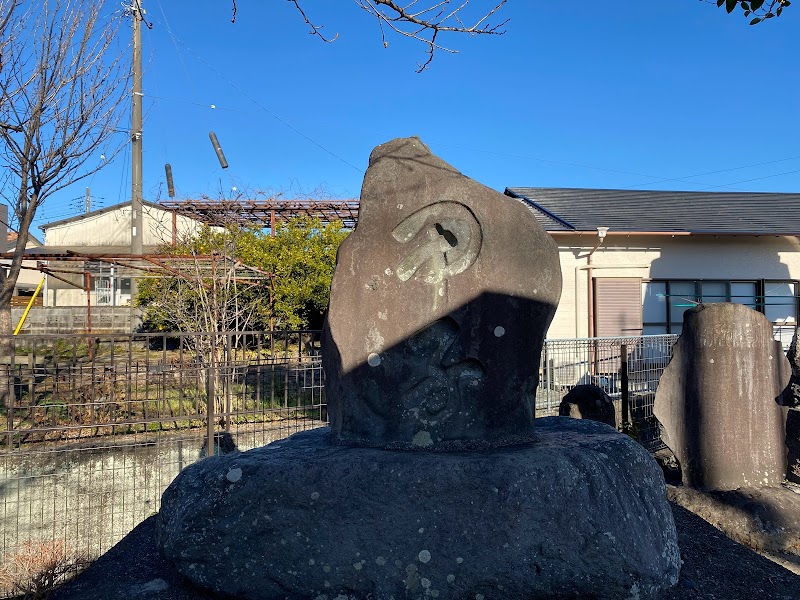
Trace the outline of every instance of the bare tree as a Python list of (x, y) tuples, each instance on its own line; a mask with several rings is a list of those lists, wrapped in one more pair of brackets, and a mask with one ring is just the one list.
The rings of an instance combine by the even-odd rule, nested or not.
[(7, 276), (0, 284), (0, 334), (10, 330), (10, 302), (21, 267), (30, 228), (37, 210), (51, 194), (95, 172), (128, 141), (118, 133), (117, 125), (124, 112), (123, 102), (128, 92), (129, 69), (123, 62), (123, 52), (117, 52), (116, 36), (121, 20), (117, 15), (103, 13), (103, 0), (0, 0), (0, 168), (0, 198), (10, 206), (10, 220), (19, 233)]
[[(388, 47), (387, 31), (423, 43), (426, 47), (427, 60), (418, 65), (418, 72), (424, 71), (430, 64), (437, 50), (450, 53), (457, 53), (454, 49), (439, 44), (439, 36), (443, 34), (458, 33), (473, 35), (502, 35), (507, 19), (493, 25), (487, 22), (506, 4), (507, 0), (478, 0), (475, 4), (470, 0), (354, 0), (355, 4), (375, 18), (379, 26), (384, 47)], [(327, 36), (323, 31), (323, 26), (314, 23), (303, 8), (304, 4), (303, 0), (287, 0), (294, 5), (310, 29), (309, 33), (318, 37), (327, 42), (333, 42), (339, 35)], [(231, 0), (233, 13), (232, 21), (235, 21), (237, 9), (236, 0)], [(480, 7), (473, 11), (476, 4)]]

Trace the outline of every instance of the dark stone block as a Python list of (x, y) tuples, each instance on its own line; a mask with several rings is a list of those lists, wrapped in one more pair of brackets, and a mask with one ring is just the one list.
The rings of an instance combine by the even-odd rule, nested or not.
[(680, 558), (675, 528), (659, 468), (641, 445), (599, 423), (556, 417), (537, 420), (537, 442), (483, 452), (400, 451), (332, 445), (329, 430), (314, 430), (247, 452), (205, 459), (185, 469), (164, 494), (156, 532), (161, 551), (194, 585), (246, 600), (368, 599), (493, 598), (534, 600), (549, 598), (649, 598), (678, 581)]
[(685, 313), (682, 334), (674, 346), (672, 359), (662, 375), (655, 398), (654, 413), (663, 428), (662, 439), (674, 453), (680, 464), (684, 484), (691, 487), (714, 490), (728, 490), (747, 487), (780, 485), (786, 472), (785, 409), (780, 405), (789, 377), (789, 366), (780, 344), (773, 339), (772, 326), (763, 314), (737, 303), (700, 304)]
[(588, 419), (600, 422), (616, 428), (616, 416), (613, 401), (603, 389), (594, 385), (586, 384), (576, 386), (568, 392), (561, 402), (559, 408), (559, 415), (582, 419)]

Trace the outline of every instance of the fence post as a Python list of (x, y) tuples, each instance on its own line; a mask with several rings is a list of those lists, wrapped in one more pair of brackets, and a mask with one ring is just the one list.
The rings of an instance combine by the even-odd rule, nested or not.
[(215, 334), (213, 332), (212, 335), (210, 358), (206, 371), (207, 407), (207, 438), (206, 442), (207, 448), (206, 456), (212, 456), (216, 454), (214, 444), (214, 433), (215, 426), (214, 421), (216, 393), (215, 386), (215, 375), (216, 362), (215, 358), (216, 344)]
[[(543, 359), (545, 384), (546, 392), (547, 403), (547, 407), (548, 413), (551, 409), (550, 374), (550, 365), (547, 340), (545, 340), (543, 346)], [(535, 406), (534, 409), (535, 412)]]
[(232, 332), (227, 332), (225, 340), (225, 374), (224, 378), (225, 398), (225, 431), (230, 433), (230, 424), (232, 408), (232, 400), (231, 398), (234, 373), (232, 351)]
[(626, 427), (629, 422), (629, 394), (628, 371), (628, 361), (627, 344), (621, 344), (621, 364), (620, 368), (621, 390), (622, 417), (623, 427)]

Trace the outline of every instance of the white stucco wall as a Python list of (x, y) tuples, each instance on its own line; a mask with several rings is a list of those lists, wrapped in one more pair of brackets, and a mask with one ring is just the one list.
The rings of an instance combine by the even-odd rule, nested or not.
[[(131, 206), (122, 206), (112, 211), (91, 213), (82, 218), (59, 225), (48, 227), (45, 232), (45, 246), (68, 246), (88, 248), (102, 246), (130, 246), (131, 234)], [(143, 246), (154, 246), (171, 243), (172, 239), (172, 212), (146, 205), (143, 209)], [(192, 235), (202, 227), (197, 221), (178, 214), (176, 221), (178, 236)]]
[[(725, 280), (746, 279), (800, 279), (800, 239), (789, 237), (767, 236), (697, 236), (675, 235), (633, 236), (608, 234), (602, 246), (592, 256), (593, 277), (635, 277), (645, 279), (714, 279)], [(552, 234), (558, 245), (562, 269), (563, 287), (561, 300), (547, 338), (588, 337), (588, 298), (587, 255), (598, 241), (597, 235), (593, 233), (580, 234)]]

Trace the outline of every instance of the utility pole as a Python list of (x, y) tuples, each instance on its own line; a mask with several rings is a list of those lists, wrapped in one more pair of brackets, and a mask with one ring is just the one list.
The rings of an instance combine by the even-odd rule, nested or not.
[(131, 10), (133, 19), (132, 104), (131, 153), (132, 160), (131, 229), (131, 255), (143, 255), (142, 229), (142, 176), (142, 67), (141, 44), (141, 23), (143, 16), (142, 0), (132, 0)]
[(85, 213), (87, 213), (91, 212), (91, 203), (90, 188), (88, 187), (86, 188), (85, 197)]
[[(143, 172), (142, 163), (142, 64), (141, 41), (141, 23), (143, 19), (144, 11), (142, 4), (143, 0), (131, 0), (130, 8), (133, 21), (132, 78), (132, 87), (131, 168), (132, 187), (131, 194), (131, 256), (139, 256), (143, 254), (143, 226), (142, 203)], [(136, 312), (134, 306), (134, 302), (138, 289), (134, 273), (131, 273), (131, 329), (136, 329)]]

